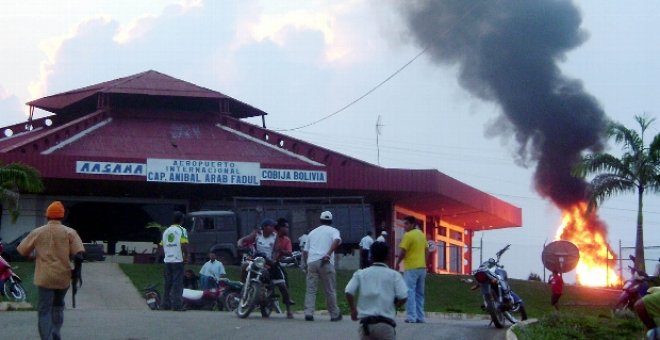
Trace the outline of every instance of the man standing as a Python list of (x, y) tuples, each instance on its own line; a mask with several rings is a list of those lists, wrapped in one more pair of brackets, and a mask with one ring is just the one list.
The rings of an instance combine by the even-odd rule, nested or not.
[(221, 262), (217, 260), (217, 255), (213, 252), (209, 252), (209, 260), (202, 267), (200, 271), (200, 285), (202, 290), (206, 289), (217, 288), (218, 283), (220, 278), (226, 276), (226, 274), (224, 266)]
[[(23, 256), (30, 257), (36, 250), (36, 257), (34, 277), (34, 283), (38, 288), (39, 295), (38, 306), (38, 328), (41, 339), (61, 339), (60, 331), (63, 324), (64, 299), (72, 279), (72, 273), (80, 273), (84, 249), (81, 239), (75, 230), (60, 224), (65, 214), (65, 209), (61, 202), (56, 201), (47, 206), (46, 215), (48, 220), (47, 224), (33, 230), (17, 247), (17, 251)], [(70, 256), (74, 256), (75, 270), (71, 271)]]
[(374, 241), (372, 237), (372, 232), (368, 231), (366, 235), (363, 237), (359, 243), (360, 249), (360, 269), (368, 268), (370, 264), (370, 248)]
[(161, 309), (166, 310), (172, 309), (176, 311), (185, 311), (182, 305), (183, 283), (184, 264), (188, 258), (188, 238), (186, 230), (181, 225), (185, 215), (179, 211), (173, 213), (172, 225), (163, 232), (161, 244), (161, 248), (164, 255), (165, 270), (164, 275), (165, 284), (164, 285), (163, 304)]
[(309, 233), (308, 238), (303, 254), (303, 263), (307, 269), (305, 305), (304, 312), (306, 321), (314, 321), (314, 312), (319, 278), (322, 282), (325, 290), (326, 304), (331, 317), (330, 321), (338, 321), (342, 320), (342, 315), (337, 305), (336, 296), (336, 274), (334, 264), (334, 252), (341, 243), (340, 231), (331, 226), (332, 222), (332, 215), (330, 211), (323, 211), (320, 216), (320, 225)]
[(559, 311), (558, 302), (563, 292), (563, 286), (564, 284), (562, 276), (558, 271), (553, 271), (552, 275), (550, 276), (549, 281), (551, 288), (552, 295), (551, 296), (551, 304), (555, 309), (555, 310)]
[[(360, 320), (361, 326), (358, 331), (361, 339), (396, 339), (396, 334), (395, 330), (396, 324), (394, 320), (397, 308), (405, 303), (408, 295), (407, 287), (401, 275), (396, 271), (391, 269), (384, 263), (388, 255), (389, 248), (387, 244), (382, 242), (374, 242), (370, 249), (373, 262), (372, 266), (366, 269), (356, 271), (344, 290), (351, 312), (351, 319), (355, 321)], [(354, 301), (355, 293), (359, 294), (357, 309)]]
[(406, 216), (404, 219), (404, 225), (405, 233), (400, 243), (400, 255), (397, 262), (397, 269), (403, 260), (404, 265), (404, 271), (403, 276), (408, 288), (408, 299), (406, 305), (406, 310), (407, 316), (405, 322), (410, 323), (425, 323), (424, 306), (426, 267), (426, 252), (427, 242), (425, 236), (420, 230), (416, 228), (416, 219), (412, 216)]
[(379, 236), (377, 237), (376, 242), (381, 242), (385, 243), (386, 242), (386, 238), (388, 234), (387, 231), (383, 230)]

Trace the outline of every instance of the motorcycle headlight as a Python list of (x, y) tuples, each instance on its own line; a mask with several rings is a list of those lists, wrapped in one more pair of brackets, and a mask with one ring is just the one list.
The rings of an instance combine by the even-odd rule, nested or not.
[(488, 279), (488, 275), (485, 272), (481, 271), (480, 271), (476, 273), (475, 272), (474, 276), (477, 282), (482, 283), (487, 282), (489, 278)]
[(265, 258), (261, 257), (257, 257), (254, 261), (255, 266), (260, 269), (264, 268), (265, 264)]

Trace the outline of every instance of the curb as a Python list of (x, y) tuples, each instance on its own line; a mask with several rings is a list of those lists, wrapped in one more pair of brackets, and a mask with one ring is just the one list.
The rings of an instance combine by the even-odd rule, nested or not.
[(523, 327), (529, 324), (535, 323), (539, 321), (538, 320), (533, 318), (523, 321), (521, 321), (509, 327), (506, 332), (506, 340), (516, 340), (518, 339), (514, 332), (513, 333), (514, 328), (519, 326)]
[(31, 309), (32, 307), (31, 303), (25, 302), (0, 302), (0, 311), (7, 311), (25, 309)]

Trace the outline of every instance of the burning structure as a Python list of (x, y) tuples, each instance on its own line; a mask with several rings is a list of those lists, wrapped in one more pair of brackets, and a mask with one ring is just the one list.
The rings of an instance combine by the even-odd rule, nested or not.
[(596, 98), (586, 92), (581, 82), (563, 75), (558, 65), (567, 52), (581, 44), (588, 35), (580, 28), (581, 16), (573, 2), (564, 0), (530, 0), (511, 2), (504, 5), (498, 2), (449, 0), (441, 1), (421, 0), (402, 4), (400, 10), (416, 43), (423, 47), (434, 63), (458, 65), (460, 72), (460, 85), (479, 98), (497, 103), (501, 108), (502, 114), (490, 130), (503, 135), (513, 135), (518, 144), (517, 162), (524, 166), (536, 164), (534, 178), (536, 191), (562, 211), (564, 218), (556, 237), (573, 242), (579, 247), (582, 258), (577, 270), (578, 282), (588, 285), (603, 285), (619, 280), (607, 264), (616, 257), (607, 243), (607, 228), (597, 215), (585, 215), (588, 185), (583, 179), (572, 176), (571, 172), (583, 152), (602, 150), (602, 138), (607, 119)]

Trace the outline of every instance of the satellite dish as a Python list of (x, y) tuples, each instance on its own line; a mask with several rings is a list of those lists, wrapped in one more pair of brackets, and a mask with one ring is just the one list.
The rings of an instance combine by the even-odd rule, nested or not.
[(542, 261), (545, 267), (551, 271), (557, 271), (563, 273), (570, 272), (576, 267), (580, 257), (578, 247), (574, 244), (568, 241), (562, 240), (549, 243), (543, 250), (542, 255)]

